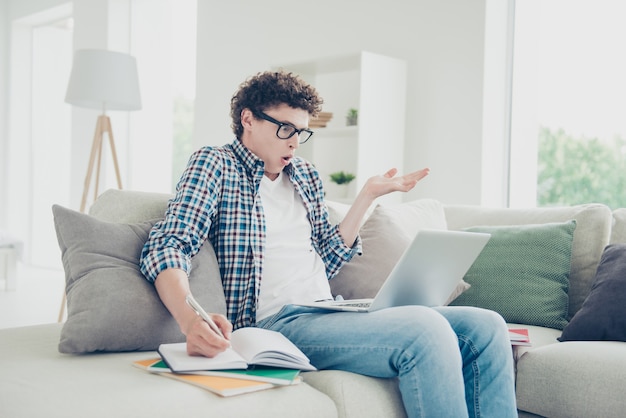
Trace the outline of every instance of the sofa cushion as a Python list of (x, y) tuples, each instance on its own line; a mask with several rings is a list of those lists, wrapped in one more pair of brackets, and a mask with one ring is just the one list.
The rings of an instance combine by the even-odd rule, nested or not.
[(620, 208), (613, 211), (613, 226), (612, 224), (610, 243), (626, 243), (626, 208)]
[(584, 341), (551, 344), (531, 350), (524, 354), (517, 363), (516, 389), (518, 409), (546, 417), (587, 418), (591, 417), (616, 418), (624, 416), (624, 406), (623, 385), (626, 380), (626, 348), (622, 342), (594, 342)]
[(538, 326), (523, 324), (511, 323), (507, 323), (507, 326), (511, 329), (524, 329), (528, 330), (531, 345), (528, 346), (524, 345), (513, 345), (514, 357), (516, 361), (527, 352), (546, 345), (558, 343), (557, 339), (561, 334), (560, 330)]
[(130, 190), (108, 189), (100, 195), (89, 209), (89, 214), (101, 220), (122, 223), (132, 223), (163, 218), (166, 210), (168, 201), (174, 195), (162, 193), (146, 192)]
[[(336, 201), (326, 200), (326, 205), (328, 210), (330, 223), (334, 225), (340, 223), (348, 212), (352, 205), (345, 203), (338, 202)], [(361, 223), (361, 227), (372, 213), (376, 206), (370, 206), (366, 212)]]
[(575, 219), (577, 223), (572, 246), (572, 257), (569, 292), (569, 319), (573, 316), (580, 308), (589, 293), (603, 249), (608, 244), (612, 220), (611, 211), (607, 206), (599, 204), (586, 204), (566, 207), (530, 208), (488, 208), (476, 206), (460, 205), (445, 205), (446, 219), (449, 229), (459, 229), (479, 225), (517, 225), (562, 222)]
[(488, 226), (467, 228), (468, 231), (491, 233), (491, 238), (482, 252), (466, 274), (465, 279), (472, 287), (453, 302), (453, 305), (464, 305), (475, 306), (493, 310), (501, 314), (507, 322), (512, 322), (561, 329), (567, 324), (569, 275), (570, 271), (572, 240), (576, 224), (574, 220), (567, 222), (530, 225), (506, 226)]
[(329, 220), (331, 224), (335, 225), (342, 221), (345, 216), (349, 210), (351, 206), (348, 204), (330, 200), (326, 200), (326, 203), (329, 214)]
[(609, 340), (626, 342), (626, 244), (614, 244), (606, 247), (601, 260), (591, 292), (580, 309), (565, 328), (559, 340), (563, 341), (586, 340)]
[(329, 397), (305, 383), (224, 398), (194, 386), (151, 374), (132, 366), (135, 361), (159, 356), (156, 352), (134, 352), (95, 354), (79, 356), (62, 355), (56, 352), (61, 326), (57, 323), (0, 330), (0, 415), (4, 418), (28, 418), (39, 417), (62, 418), (129, 418), (198, 417), (237, 418), (244, 417), (267, 418), (337, 418), (337, 408)]
[[(66, 287), (68, 310), (68, 318), (62, 329), (59, 350), (64, 353), (84, 353), (100, 351), (118, 351), (155, 350), (160, 343), (184, 341), (184, 337), (170, 314), (160, 300), (153, 285), (146, 280), (138, 268), (140, 254), (154, 221), (149, 221), (131, 224), (105, 222), (88, 215), (55, 205), (53, 211), (56, 230), (66, 277)], [(225, 313), (225, 304), (219, 270), (211, 244), (205, 244), (193, 259), (193, 269), (190, 275), (190, 287), (197, 300), (209, 311)]]
[(370, 377), (349, 372), (333, 370), (322, 370), (322, 371), (302, 373), (304, 382), (330, 397), (335, 403), (341, 417), (386, 417), (403, 418), (407, 416), (403, 405), (397, 379), (393, 378), (382, 378)]
[[(363, 252), (362, 256), (355, 256), (350, 262), (343, 266), (339, 272), (330, 282), (331, 289), (334, 295), (340, 295), (345, 299), (373, 298), (376, 294), (407, 247), (420, 229), (447, 229), (443, 208), (438, 201), (430, 199), (422, 199), (411, 202), (393, 205), (377, 205), (364, 223), (360, 230)], [(451, 297), (455, 297), (468, 287), (467, 283), (461, 282)]]

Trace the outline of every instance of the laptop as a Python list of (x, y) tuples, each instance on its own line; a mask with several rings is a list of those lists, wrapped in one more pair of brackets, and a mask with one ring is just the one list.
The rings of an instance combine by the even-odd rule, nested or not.
[(369, 312), (391, 307), (409, 305), (440, 306), (445, 303), (490, 239), (490, 234), (474, 232), (439, 230), (420, 230), (398, 261), (373, 299), (362, 299), (314, 302), (301, 305), (338, 311), (361, 312)]

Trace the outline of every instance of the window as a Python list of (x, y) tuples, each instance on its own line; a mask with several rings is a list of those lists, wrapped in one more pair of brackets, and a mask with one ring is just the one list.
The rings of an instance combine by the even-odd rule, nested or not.
[(137, 57), (143, 106), (142, 111), (133, 113), (129, 147), (129, 184), (133, 189), (160, 192), (172, 192), (191, 154), (196, 81), (196, 18), (197, 0), (131, 0), (131, 54)]
[(593, 202), (605, 203), (613, 209), (626, 206), (626, 120), (626, 56), (623, 52), (623, 41), (626, 37), (626, 27), (622, 24), (626, 13), (626, 3), (620, 0), (524, 0), (515, 2), (515, 16), (511, 121), (511, 162), (510, 207), (531, 206), (568, 205)]
[(41, 267), (51, 267), (60, 268), (61, 264), (50, 206), (55, 203), (65, 204), (69, 201), (71, 176), (69, 167), (71, 142), (70, 108), (63, 102), (72, 58), (72, 5), (67, 3), (11, 21), (10, 93), (8, 98), (9, 120), (8, 140), (10, 156), (6, 161), (11, 181), (7, 181), (7, 199), (3, 202), (7, 215), (7, 231), (25, 243), (24, 260)]
[[(104, 27), (84, 23), (93, 17), (92, 11), (69, 2), (14, 20), (11, 24), (9, 119), (7, 174), (20, 181), (7, 182), (6, 200), (2, 202), (6, 215), (7, 232), (25, 242), (24, 261), (43, 267), (60, 268), (60, 258), (50, 207), (54, 203), (72, 207), (73, 184), (79, 183), (82, 191), (84, 170), (73, 167), (73, 153), (86, 167), (89, 154), (77, 151), (77, 143), (84, 144), (87, 152), (90, 148), (96, 117), (85, 119), (91, 135), (72, 142), (73, 129), (78, 121), (72, 121), (72, 108), (64, 100), (72, 62), (75, 18), (85, 32), (99, 37)], [(109, 50), (128, 51), (137, 58), (143, 109), (137, 112), (122, 112), (112, 115), (117, 153), (120, 160), (123, 188), (147, 191), (172, 192), (174, 179), (179, 177), (190, 153), (195, 93), (196, 41), (196, 0), (129, 0), (110, 3), (108, 10), (111, 27), (106, 27)], [(99, 192), (116, 185), (110, 159), (104, 157)]]
[(172, 190), (173, 192), (193, 150), (192, 134), (193, 134), (196, 82), (196, 18), (197, 4), (196, 0), (183, 0), (177, 2), (172, 11), (173, 27), (172, 33), (173, 43), (176, 47), (172, 50), (172, 61), (173, 69), (172, 73), (173, 133), (172, 168)]

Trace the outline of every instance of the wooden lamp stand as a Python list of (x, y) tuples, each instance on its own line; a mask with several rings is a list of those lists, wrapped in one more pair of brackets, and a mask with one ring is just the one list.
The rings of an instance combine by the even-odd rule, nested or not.
[(106, 132), (109, 139), (114, 166), (117, 180), (118, 188), (122, 190), (122, 185), (121, 178), (116, 151), (110, 118), (103, 113), (98, 117), (92, 145), (90, 157), (86, 175), (80, 209), (81, 212), (85, 212), (87, 197), (91, 183), (91, 180), (94, 169), (94, 163), (97, 156), (97, 162), (95, 183), (94, 196), (94, 200), (97, 198), (101, 167), (103, 141), (103, 137)]

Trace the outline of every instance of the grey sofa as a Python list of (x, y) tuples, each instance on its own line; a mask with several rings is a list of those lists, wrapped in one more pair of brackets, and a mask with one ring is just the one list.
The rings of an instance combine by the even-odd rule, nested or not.
[[(59, 348), (68, 327), (82, 323), (75, 316), (65, 324), (53, 324), (0, 330), (0, 417), (168, 417), (172, 416), (269, 417), (405, 417), (396, 380), (378, 379), (337, 371), (304, 372), (302, 384), (227, 398), (222, 398), (192, 386), (144, 372), (132, 366), (132, 361), (156, 356), (154, 351), (96, 352), (85, 354), (60, 354)], [(517, 380), (517, 397), (520, 416), (575, 417), (622, 417), (626, 408), (622, 386), (626, 378), (626, 343), (606, 341), (557, 342), (562, 330), (520, 323), (510, 326), (529, 328), (533, 346), (515, 348)], [(411, 228), (428, 226), (442, 227), (431, 213), (440, 213), (449, 229), (461, 229), (478, 225), (506, 225), (545, 224), (577, 220), (571, 248), (571, 268), (567, 298), (569, 302), (568, 319), (580, 310), (589, 292), (604, 248), (610, 242), (626, 242), (626, 209), (611, 211), (601, 204), (559, 208), (516, 210), (443, 205), (429, 200), (426, 205), (409, 203), (387, 208), (375, 207), (371, 219), (379, 210), (404, 224), (408, 216), (423, 218)], [(109, 190), (98, 199), (89, 213), (100, 222), (136, 223), (161, 217), (169, 195)], [(346, 209), (345, 205), (329, 202), (331, 219), (338, 220)], [(376, 236), (376, 225), (365, 223), (363, 235)], [(338, 277), (338, 288), (353, 285), (351, 277)], [(130, 316), (119, 324), (119, 334), (134, 319)], [(68, 304), (79, 304), (78, 297), (69, 291)], [(362, 267), (358, 262), (346, 270), (346, 276)], [(75, 333), (75, 338), (92, 331), (85, 329)], [(430, 209), (431, 215), (424, 217), (424, 206)], [(76, 315), (74, 307), (69, 306), (69, 316)]]

